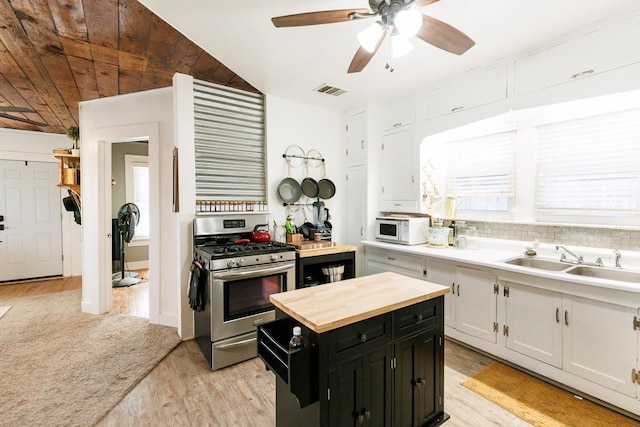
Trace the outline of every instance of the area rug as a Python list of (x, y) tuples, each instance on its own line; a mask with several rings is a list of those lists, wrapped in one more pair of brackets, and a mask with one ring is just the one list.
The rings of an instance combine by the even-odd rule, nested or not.
[(80, 312), (81, 290), (63, 292), (2, 301), (3, 305), (12, 305), (12, 309), (0, 320), (0, 426), (92, 426), (112, 408), (172, 350), (180, 341), (175, 328), (149, 324), (148, 320), (124, 315), (93, 315)]
[(640, 423), (634, 421), (586, 400), (579, 399), (572, 394), (528, 375), (494, 361), (491, 365), (461, 383), (462, 385), (507, 410), (522, 419), (536, 426), (546, 426), (607, 427), (613, 426), (622, 427), (639, 427)]
[(1, 306), (0, 309), (0, 318), (2, 318), (11, 308), (11, 306)]

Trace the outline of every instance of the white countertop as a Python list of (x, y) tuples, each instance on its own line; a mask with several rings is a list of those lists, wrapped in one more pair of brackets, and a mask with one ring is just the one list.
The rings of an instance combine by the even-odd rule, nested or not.
[[(512, 280), (514, 275), (524, 275), (560, 281), (570, 283), (601, 287), (640, 294), (640, 283), (633, 283), (569, 274), (565, 272), (550, 271), (508, 264), (503, 262), (508, 259), (524, 255), (525, 248), (532, 246), (532, 242), (523, 242), (499, 239), (477, 238), (478, 249), (436, 248), (429, 247), (424, 244), (418, 245), (404, 245), (379, 241), (362, 241), (363, 246), (373, 247), (438, 259), (452, 263), (463, 263), (467, 265), (490, 268), (495, 271), (499, 279), (506, 280)], [(585, 261), (595, 261), (598, 256), (602, 258), (605, 268), (614, 268), (614, 258), (613, 249), (601, 248), (594, 248), (564, 245), (570, 250), (578, 255), (584, 256)], [(632, 251), (621, 251), (621, 264), (624, 270), (640, 271), (640, 252)], [(557, 251), (554, 244), (541, 244), (536, 248), (537, 254), (535, 258), (559, 261), (561, 251)]]

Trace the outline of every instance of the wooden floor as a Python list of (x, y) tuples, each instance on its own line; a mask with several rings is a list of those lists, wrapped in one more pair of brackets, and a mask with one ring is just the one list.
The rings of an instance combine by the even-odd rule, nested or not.
[[(257, 358), (217, 371), (212, 372), (194, 340), (182, 343), (164, 359), (115, 407), (98, 423), (98, 427), (146, 426), (171, 425), (181, 426), (270, 427), (275, 425), (275, 379), (272, 373), (265, 370), (263, 362)], [(463, 381), (489, 365), (492, 359), (448, 340), (445, 343), (445, 411), (452, 417), (444, 426), (453, 427), (463, 427), (504, 426), (519, 427), (531, 425), (459, 384)], [(46, 281), (0, 286), (0, 300), (5, 299), (81, 288), (80, 277)], [(114, 311), (135, 315), (148, 314), (148, 282), (125, 288), (113, 288)], [(148, 277), (146, 272), (142, 272), (144, 278)]]
[[(142, 279), (140, 283), (127, 287), (112, 288), (112, 313), (121, 314), (125, 314), (138, 317), (149, 318), (149, 296), (148, 269), (136, 270)], [(78, 289), (82, 288), (82, 276), (74, 276), (72, 277), (65, 277), (21, 282), (5, 284), (0, 284), (0, 300), (10, 299)]]

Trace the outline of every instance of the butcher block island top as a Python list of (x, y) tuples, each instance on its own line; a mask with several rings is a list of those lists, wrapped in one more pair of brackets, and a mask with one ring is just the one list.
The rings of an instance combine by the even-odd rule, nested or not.
[(409, 277), (391, 272), (377, 274), (270, 295), (270, 300), (273, 305), (317, 333), (322, 333), (382, 314), (441, 296), (449, 292), (449, 287)]

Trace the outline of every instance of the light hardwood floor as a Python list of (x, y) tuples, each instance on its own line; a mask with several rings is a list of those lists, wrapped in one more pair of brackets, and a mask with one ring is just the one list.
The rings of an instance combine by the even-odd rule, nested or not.
[[(257, 358), (217, 371), (212, 372), (194, 340), (181, 343), (167, 356), (98, 423), (96, 427), (153, 426), (207, 426), (270, 427), (275, 425), (275, 379), (272, 373), (265, 370), (263, 362)], [(494, 360), (448, 340), (445, 343), (445, 411), (452, 417), (444, 426), (453, 427), (472, 427), (499, 426), (522, 427), (531, 425), (459, 384), (487, 366)], [(79, 277), (0, 286), (0, 300), (80, 288), (82, 283)], [(138, 315), (148, 309), (148, 281), (128, 288), (113, 288), (114, 311)], [(144, 278), (149, 276), (142, 272)]]

